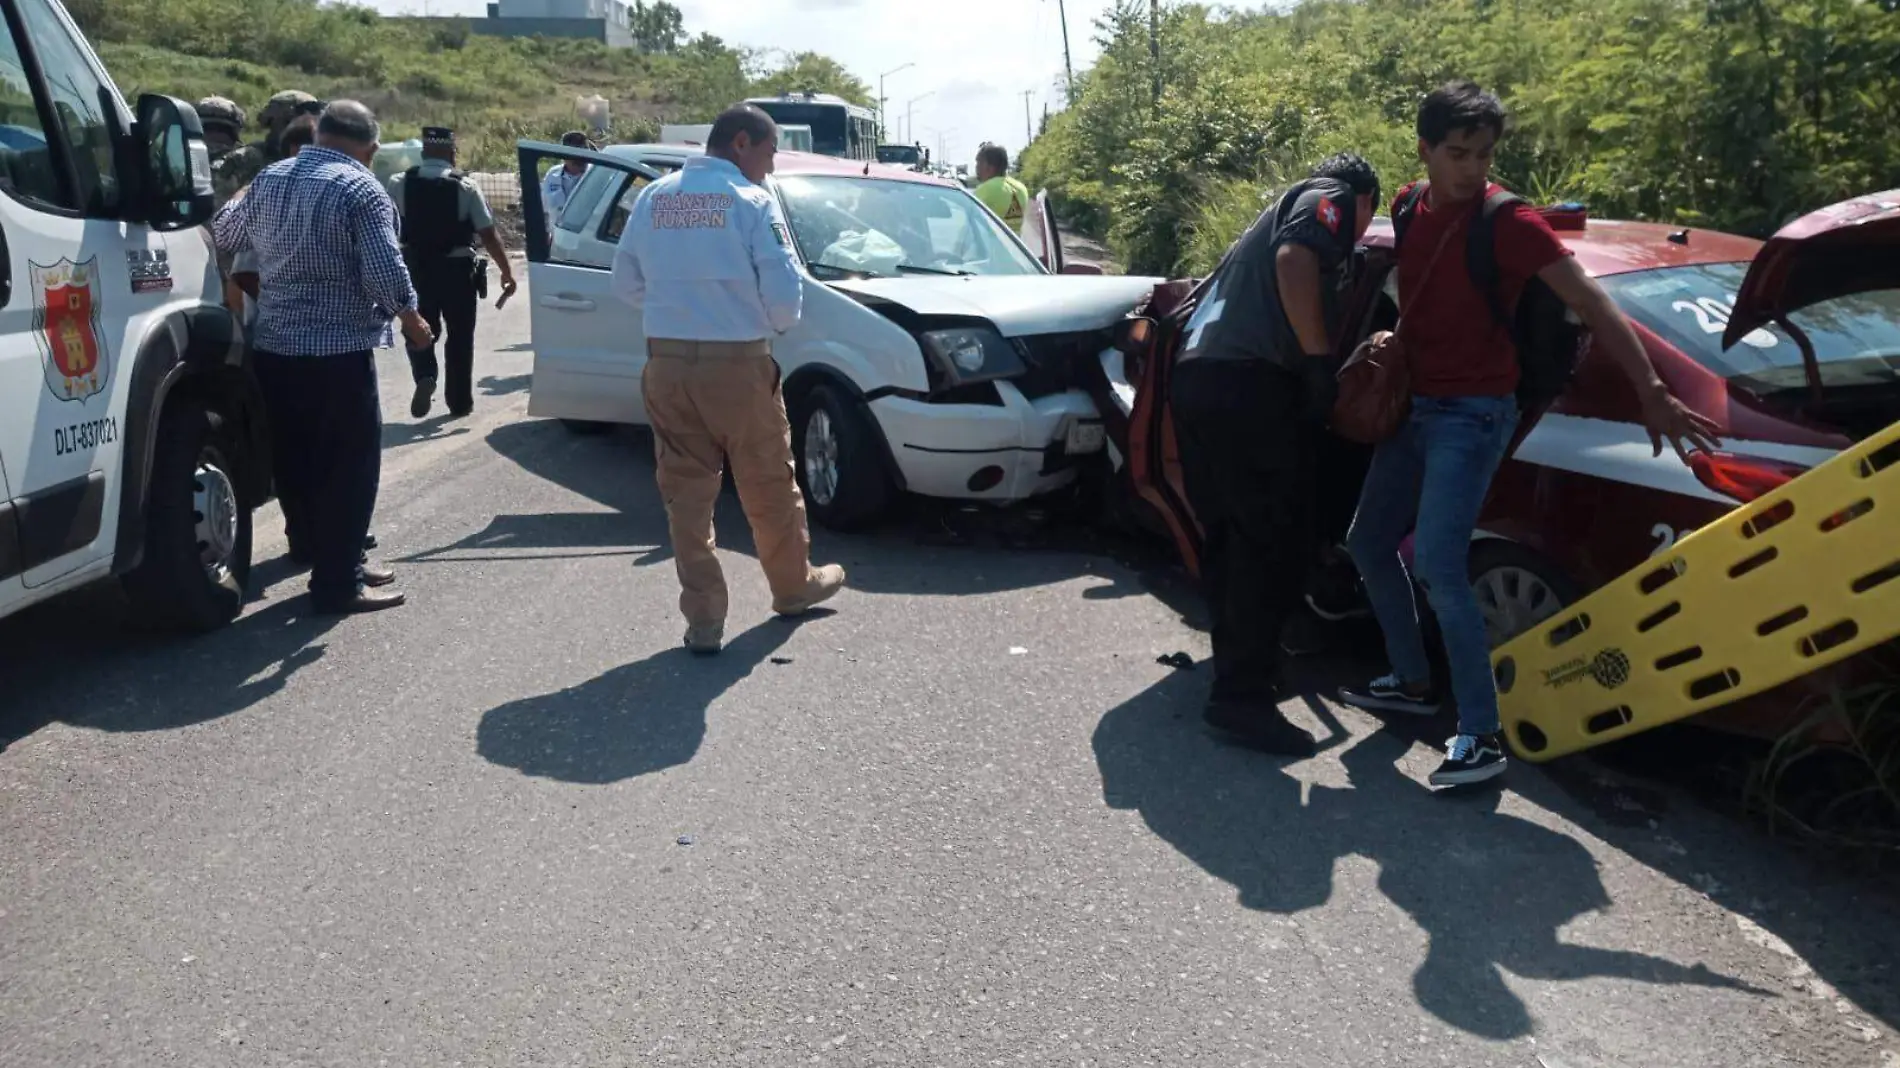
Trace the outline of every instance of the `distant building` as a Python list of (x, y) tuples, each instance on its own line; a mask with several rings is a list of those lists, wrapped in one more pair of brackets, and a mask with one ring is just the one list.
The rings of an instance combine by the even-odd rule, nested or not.
[(487, 6), (487, 18), (467, 20), (472, 33), (504, 37), (530, 37), (537, 36), (594, 40), (613, 47), (633, 47), (633, 4), (621, 0), (491, 0)]

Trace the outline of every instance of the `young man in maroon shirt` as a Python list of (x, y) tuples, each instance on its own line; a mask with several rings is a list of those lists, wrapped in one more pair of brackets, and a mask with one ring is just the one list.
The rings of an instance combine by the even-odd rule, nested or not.
[[(1343, 701), (1364, 708), (1434, 714), (1440, 704), (1421, 636), (1411, 582), (1398, 551), (1404, 536), (1413, 532), (1415, 572), (1440, 626), (1460, 724), (1443, 763), (1431, 776), (1432, 785), (1458, 785), (1488, 780), (1504, 771), (1505, 761), (1485, 624), (1467, 576), (1468, 549), (1489, 485), (1517, 426), (1519, 365), (1511, 334), (1468, 273), (1464, 239), (1484, 200), (1498, 189), (1487, 176), (1506, 118), (1501, 101), (1468, 81), (1430, 93), (1420, 108), (1416, 132), (1429, 183), (1414, 209), (1399, 255), (1398, 278), (1413, 393), (1410, 416), (1397, 435), (1377, 448), (1347, 543), (1384, 635), (1393, 672), (1364, 686), (1342, 689)], [(1665, 437), (1686, 459), (1685, 447), (1713, 447), (1712, 425), (1676, 400), (1662, 384), (1636, 335), (1613, 301), (1583, 270), (1534, 208), (1520, 203), (1498, 210), (1494, 231), (1498, 307), (1512, 310), (1532, 277), (1543, 280), (1583, 321), (1597, 350), (1623, 368), (1636, 387), (1657, 456)], [(1406, 187), (1394, 202), (1394, 215), (1413, 187)]]

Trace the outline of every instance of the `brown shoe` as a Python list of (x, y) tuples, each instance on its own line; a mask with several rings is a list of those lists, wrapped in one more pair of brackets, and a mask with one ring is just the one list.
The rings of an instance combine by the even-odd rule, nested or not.
[(711, 656), (720, 652), (723, 644), (723, 624), (717, 623), (690, 625), (685, 633), (684, 640), (685, 647), (695, 656)]
[(394, 582), (396, 577), (395, 571), (389, 567), (370, 563), (366, 561), (359, 567), (359, 578), (364, 586), (373, 588), (386, 586)]
[(405, 594), (395, 590), (361, 588), (353, 596), (341, 599), (318, 599), (312, 604), (316, 613), (322, 615), (342, 615), (368, 613), (396, 607), (405, 603)]
[(831, 564), (812, 569), (805, 588), (801, 593), (792, 597), (776, 599), (773, 606), (774, 611), (781, 616), (794, 617), (804, 614), (812, 608), (829, 600), (845, 587), (846, 571), (839, 565)]

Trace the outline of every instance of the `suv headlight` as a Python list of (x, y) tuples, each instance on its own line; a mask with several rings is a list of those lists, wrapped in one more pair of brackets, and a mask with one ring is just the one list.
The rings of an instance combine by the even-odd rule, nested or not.
[(944, 377), (948, 386), (1009, 377), (1023, 373), (1027, 368), (1015, 347), (995, 330), (987, 327), (962, 327), (922, 332), (918, 337), (921, 347)]

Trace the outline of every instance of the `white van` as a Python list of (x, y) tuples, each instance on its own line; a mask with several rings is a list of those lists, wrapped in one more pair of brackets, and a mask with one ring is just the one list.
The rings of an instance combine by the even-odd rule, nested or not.
[(183, 100), (146, 94), (130, 109), (58, 0), (0, 0), (7, 22), (0, 37), (0, 316), (0, 617), (93, 580), (119, 576), (140, 615), (154, 622), (204, 630), (226, 623), (242, 609), (250, 562), (251, 510), (271, 495), (267, 428), (241, 328), (224, 306), (206, 222), (214, 208), (210, 162), (198, 116)]

